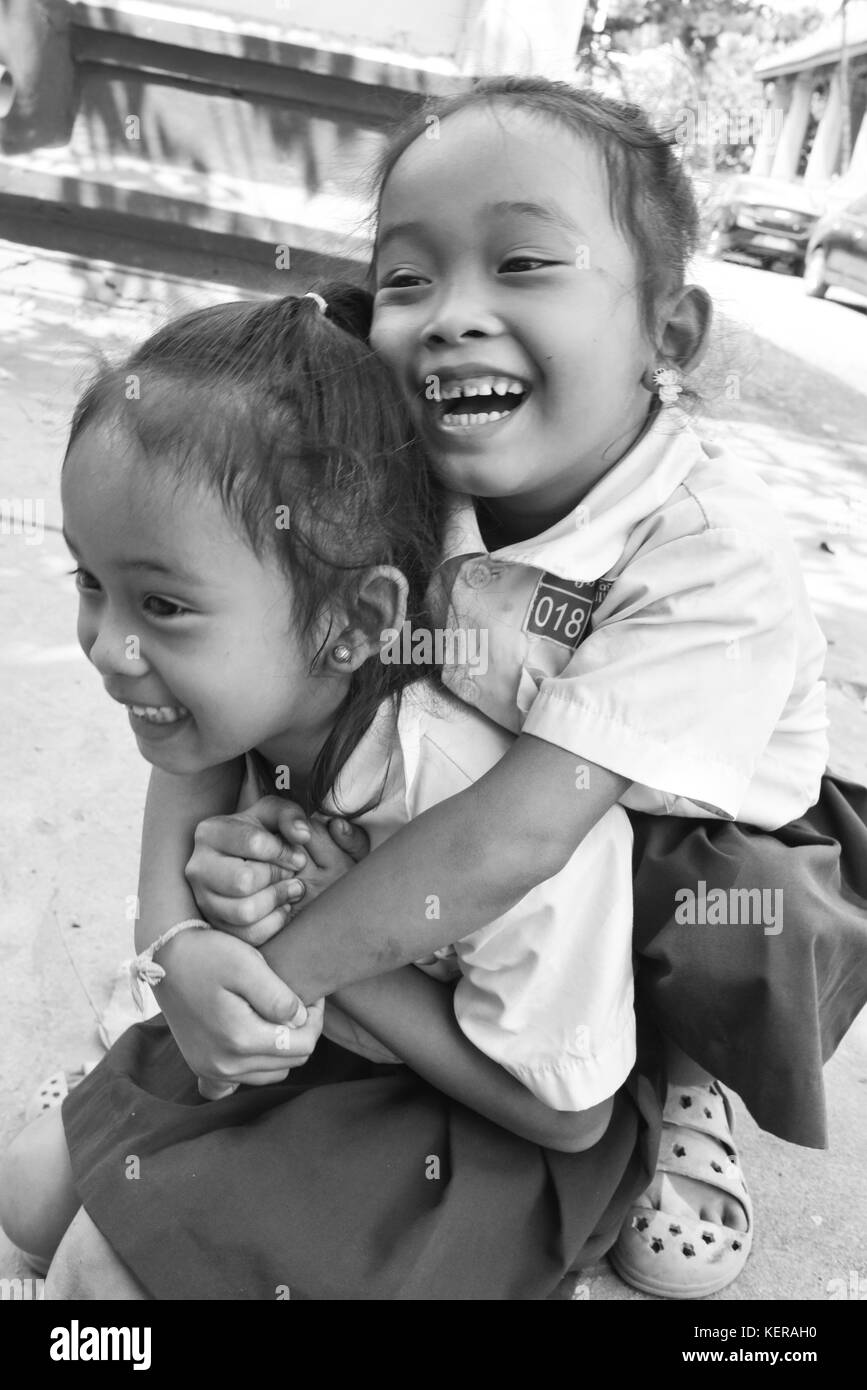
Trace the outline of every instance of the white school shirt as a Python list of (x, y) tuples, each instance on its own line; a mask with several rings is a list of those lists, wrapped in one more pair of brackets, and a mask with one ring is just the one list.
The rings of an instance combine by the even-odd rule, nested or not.
[[(561, 872), (535, 888), (507, 913), (416, 965), (439, 980), (457, 980), (453, 1003), (457, 1022), (468, 1039), (554, 1110), (584, 1110), (616, 1093), (635, 1063), (632, 954), (631, 826), (623, 809), (615, 805), (594, 827)], [(380, 795), (377, 806), (357, 818), (375, 848), (428, 808), (470, 786), (495, 765), (513, 743), (513, 736), (424, 679), (404, 691), (396, 728), (391, 703), (385, 704), (343, 768), (326, 810), (353, 810)], [(324, 1032), (331, 1040), (377, 1063), (400, 1060), (332, 1003), (326, 1000)], [(433, 879), (425, 888), (425, 906), (434, 910), (438, 885)]]
[(431, 588), (430, 602), (452, 643), (444, 642), (444, 683), (504, 728), (534, 735), (632, 780), (621, 801), (630, 807), (660, 814), (730, 817), (771, 831), (800, 816), (816, 801), (828, 754), (823, 667), (826, 643), (811, 610), (795, 549), (767, 486), (734, 456), (697, 438), (679, 408), (662, 409), (634, 448), (595, 485), (578, 507), (541, 535), (487, 554), (470, 497), (454, 497), (442, 566)]

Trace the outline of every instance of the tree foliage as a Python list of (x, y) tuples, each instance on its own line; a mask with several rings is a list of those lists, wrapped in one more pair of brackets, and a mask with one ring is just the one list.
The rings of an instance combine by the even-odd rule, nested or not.
[[(763, 91), (753, 72), (756, 64), (764, 57), (819, 27), (824, 15), (808, 2), (797, 10), (782, 12), (759, 0), (718, 0), (712, 5), (705, 0), (589, 0), (576, 61), (580, 79), (649, 108), (658, 124), (676, 125), (686, 108), (694, 112), (707, 130), (709, 111), (717, 118), (717, 134), (704, 141), (703, 149), (689, 148), (686, 158), (698, 170), (704, 162), (708, 170), (748, 166), (753, 134), (746, 131), (747, 117), (754, 125), (763, 104)], [(598, 17), (600, 32), (593, 31)]]
[(824, 15), (813, 5), (806, 3), (797, 11), (782, 12), (759, 0), (716, 0), (712, 5), (705, 0), (609, 0), (591, 0), (587, 7), (579, 47), (579, 60), (593, 59), (600, 35), (595, 34), (592, 27), (597, 15), (604, 18), (603, 34), (610, 41), (600, 47), (609, 51), (629, 48), (630, 42), (643, 31), (658, 44), (676, 43), (687, 60), (700, 71), (712, 59), (724, 34), (753, 35), (766, 53), (810, 32), (821, 24)]

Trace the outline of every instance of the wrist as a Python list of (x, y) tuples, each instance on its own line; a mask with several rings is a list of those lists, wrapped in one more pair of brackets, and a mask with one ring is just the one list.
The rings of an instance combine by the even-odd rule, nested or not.
[(316, 962), (309, 960), (302, 962), (298, 959), (299, 953), (289, 945), (293, 930), (291, 924), (282, 928), (259, 948), (262, 957), (272, 970), (291, 987), (299, 999), (308, 1007), (326, 996), (332, 997), (331, 981), (323, 970), (316, 968)]
[(204, 930), (210, 930), (209, 924), (202, 919), (188, 918), (174, 924), (163, 932), (129, 962), (129, 970), (132, 994), (140, 1010), (143, 1006), (142, 987), (147, 984), (154, 988), (165, 979), (170, 948), (183, 936)]

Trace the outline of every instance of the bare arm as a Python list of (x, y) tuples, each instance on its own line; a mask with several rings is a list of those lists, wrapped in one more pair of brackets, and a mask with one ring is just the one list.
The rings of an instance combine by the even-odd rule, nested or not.
[(534, 887), (561, 870), (584, 837), (629, 785), (628, 780), (543, 740), (522, 734), (501, 760), (473, 786), (431, 808), (402, 829), (323, 894), (261, 950), (270, 965), (308, 1003), (349, 983), (393, 970), (470, 934), (508, 911)]
[(190, 776), (175, 776), (154, 767), (149, 782), (143, 823), (139, 886), (139, 911), (135, 935), (137, 951), (142, 951), (176, 922), (200, 915), (184, 873), (197, 823), (205, 817), (227, 814), (235, 809), (244, 769), (243, 762), (239, 761)]
[(518, 1080), (477, 1049), (463, 1035), (454, 1016), (451, 989), (411, 966), (342, 988), (334, 996), (334, 1002), (438, 1090), (529, 1142), (567, 1152), (577, 1152), (591, 1147), (603, 1136), (610, 1120), (612, 1104), (611, 1098), (581, 1112), (556, 1111), (537, 1098)]
[[(292, 1022), (298, 1015), (298, 1001), (292, 990), (274, 975), (255, 948), (216, 932), (190, 932), (179, 935), (162, 949), (157, 960), (167, 973), (155, 992), (176, 1041), (191, 1069), (206, 1087), (202, 1094), (224, 1094), (229, 1083), (265, 1084), (284, 1077), (292, 1066), (301, 1064), (315, 1045), (321, 1026), (322, 1008), (312, 1009), (296, 1038), (296, 1057), (289, 1059), (275, 1047), (275, 1026)], [(144, 818), (140, 880), (140, 910), (135, 945), (140, 952), (177, 921), (200, 915), (183, 873), (197, 823), (203, 817), (234, 809), (243, 775), (242, 761), (183, 778), (155, 769), (151, 775)]]

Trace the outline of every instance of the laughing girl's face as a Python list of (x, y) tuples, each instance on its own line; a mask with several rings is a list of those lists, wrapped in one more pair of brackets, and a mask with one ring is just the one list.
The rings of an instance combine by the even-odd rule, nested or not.
[(646, 421), (649, 397), (639, 381), (653, 353), (643, 328), (635, 256), (611, 217), (606, 172), (595, 149), (559, 123), (503, 104), (466, 109), (440, 122), (437, 139), (418, 138), (400, 157), (386, 183), (382, 199), (376, 257), (376, 297), (372, 342), (396, 373), (441, 477), (453, 488), (491, 500), (491, 511), (527, 535), (537, 533), (571, 510), (633, 443)]
[(126, 708), (140, 752), (149, 762), (178, 775), (201, 771), (258, 748), (269, 761), (303, 773), (310, 768), (347, 690), (347, 678), (309, 675), (310, 653), (295, 631), (289, 579), (275, 559), (259, 557), (227, 515), (219, 496), (203, 487), (177, 483), (169, 467), (143, 459), (119, 431), (95, 426), (84, 429), (67, 454), (62, 477), (64, 532), (75, 559), (79, 602), (78, 636), (85, 654), (101, 675), (107, 694)]

